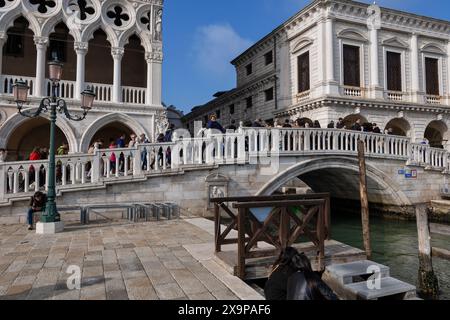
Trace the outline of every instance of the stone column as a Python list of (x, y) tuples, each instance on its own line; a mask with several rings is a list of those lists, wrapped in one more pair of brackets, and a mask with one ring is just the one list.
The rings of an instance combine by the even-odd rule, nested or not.
[(163, 57), (161, 51), (154, 51), (152, 52), (147, 52), (145, 56), (147, 63), (147, 80), (146, 105), (153, 105), (160, 106), (162, 103), (162, 65)]
[(414, 33), (411, 38), (411, 85), (412, 97), (412, 101), (418, 103), (423, 103), (423, 98), (421, 95), (421, 88), (419, 78), (419, 58), (418, 39), (418, 35)]
[[(318, 58), (317, 73), (317, 83), (319, 86), (323, 86), (325, 82), (326, 57), (325, 37), (326, 29), (325, 22), (325, 18), (322, 18), (318, 21), (317, 26), (317, 42), (318, 54), (319, 60)], [(323, 87), (319, 90), (322, 92)]]
[(36, 64), (36, 75), (34, 92), (34, 96), (43, 97), (45, 92), (45, 84), (46, 62), (46, 52), (49, 41), (48, 37), (34, 37), (34, 41), (36, 46), (37, 55)]
[(77, 99), (81, 99), (81, 94), (85, 89), (85, 58), (88, 51), (88, 42), (75, 42), (74, 47), (75, 51), (77, 55), (77, 64), (76, 83), (76, 87), (75, 98)]
[[(3, 52), (3, 47), (7, 40), (7, 36), (6, 32), (1, 32), (0, 35), (0, 52)], [(2, 76), (3, 72), (2, 66), (3, 54), (1, 54), (0, 57), (0, 76)]]
[(122, 101), (122, 96), (121, 75), (121, 66), (122, 60), (124, 53), (124, 48), (116, 47), (112, 49), (112, 54), (114, 61), (114, 70), (113, 91), (113, 102), (117, 103), (121, 103)]
[(369, 32), (370, 34), (370, 86), (371, 98), (376, 99), (383, 99), (383, 89), (380, 85), (379, 76), (379, 55), (378, 30), (376, 27), (372, 27)]
[(338, 84), (335, 77), (334, 48), (334, 18), (330, 16), (326, 18), (325, 27), (326, 32), (325, 33), (325, 46), (326, 68), (326, 75), (327, 87), (326, 92), (327, 94), (338, 95), (339, 91)]

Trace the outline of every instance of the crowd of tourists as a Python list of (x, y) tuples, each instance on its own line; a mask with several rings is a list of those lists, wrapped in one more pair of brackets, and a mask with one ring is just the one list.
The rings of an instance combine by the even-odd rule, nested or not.
[[(313, 121), (305, 118), (299, 118), (295, 120), (287, 119), (283, 121), (276, 119), (273, 121), (265, 121), (259, 118), (254, 121), (246, 121), (241, 124), (245, 127), (262, 128), (321, 128), (321, 123), (317, 120)], [(331, 121), (327, 124), (327, 129), (339, 129), (374, 133), (379, 134), (383, 133), (390, 135), (394, 135), (394, 130), (390, 127), (383, 131), (379, 127), (376, 123), (364, 122), (360, 119), (355, 120), (352, 124), (342, 118), (339, 118), (337, 122)], [(210, 116), (206, 129), (215, 129), (224, 133), (228, 130), (237, 130), (236, 121), (232, 120), (230, 125), (225, 128), (220, 124), (215, 114)]]

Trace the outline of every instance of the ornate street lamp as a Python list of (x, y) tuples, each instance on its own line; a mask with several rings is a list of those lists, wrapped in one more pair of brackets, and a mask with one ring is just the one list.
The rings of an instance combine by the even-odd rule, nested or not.
[(18, 108), (18, 112), (23, 116), (31, 118), (39, 117), (44, 112), (50, 112), (50, 135), (48, 187), (47, 201), (46, 206), (41, 219), (42, 223), (52, 223), (60, 221), (60, 216), (57, 211), (56, 202), (56, 192), (55, 187), (56, 183), (55, 168), (55, 130), (57, 113), (64, 114), (66, 118), (75, 121), (81, 121), (85, 119), (88, 113), (92, 108), (94, 100), (96, 96), (94, 92), (89, 88), (82, 93), (81, 106), (83, 112), (81, 116), (70, 114), (67, 105), (65, 101), (57, 96), (57, 91), (62, 75), (63, 66), (59, 61), (55, 60), (49, 63), (49, 75), (52, 85), (51, 97), (47, 97), (42, 100), (38, 109), (34, 112), (23, 110), (23, 106), (27, 101), (27, 97), (29, 88), (26, 82), (17, 80), (13, 86), (13, 94)]

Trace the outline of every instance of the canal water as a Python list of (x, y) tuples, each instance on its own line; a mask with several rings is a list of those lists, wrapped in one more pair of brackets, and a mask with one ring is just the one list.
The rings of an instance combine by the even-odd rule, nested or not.
[[(375, 217), (371, 217), (371, 239), (373, 254), (373, 260), (379, 263), (384, 264), (390, 267), (392, 276), (408, 283), (417, 285), (418, 271), (417, 229), (414, 221), (391, 220)], [(332, 218), (332, 238), (349, 245), (363, 249), (361, 219), (357, 215), (345, 214), (335, 214)], [(450, 300), (450, 262), (446, 261), (442, 259), (434, 258), (433, 261), (434, 270), (438, 277), (441, 293), (440, 299)], [(449, 249), (450, 245), (450, 241), (449, 237), (432, 235), (432, 246)]]

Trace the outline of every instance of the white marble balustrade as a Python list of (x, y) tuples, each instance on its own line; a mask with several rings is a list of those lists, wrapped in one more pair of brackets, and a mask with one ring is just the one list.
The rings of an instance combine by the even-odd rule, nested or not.
[[(404, 161), (406, 165), (419, 166), (429, 170), (438, 170), (446, 173), (450, 172), (450, 153), (443, 149), (432, 148), (428, 145), (412, 143), (409, 138), (397, 136), (333, 129), (295, 128), (239, 128), (236, 132), (214, 133), (210, 130), (204, 130), (202, 137), (190, 138), (174, 138), (174, 142), (168, 143), (144, 144), (131, 148), (95, 150), (93, 154), (74, 154), (56, 157), (56, 175), (57, 189), (81, 188), (130, 179), (150, 177), (154, 174), (179, 173), (181, 169), (188, 169), (194, 167), (254, 163), (253, 160), (268, 157), (343, 155), (356, 156), (358, 141), (362, 139), (365, 143), (365, 150), (367, 158), (383, 158)], [(29, 196), (37, 190), (45, 191), (47, 187), (48, 160), (38, 161), (0, 162), (0, 199), (4, 200)]]

